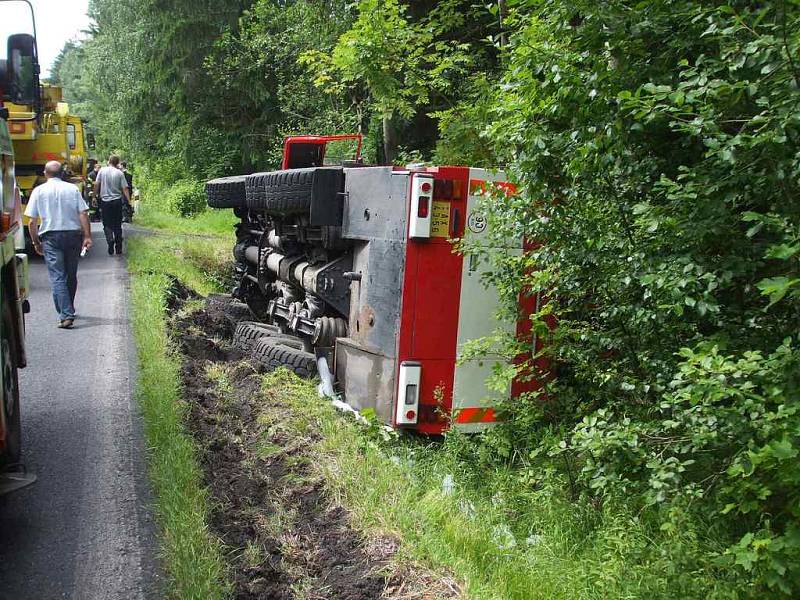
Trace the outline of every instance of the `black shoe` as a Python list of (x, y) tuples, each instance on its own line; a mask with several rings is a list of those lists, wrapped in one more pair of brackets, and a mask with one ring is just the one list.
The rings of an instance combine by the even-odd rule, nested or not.
[(113, 244), (109, 244), (108, 247), (108, 253), (109, 255), (113, 255), (114, 253), (114, 248)]
[(117, 255), (121, 255), (123, 254), (123, 250), (122, 247), (117, 247), (116, 250), (115, 249)]

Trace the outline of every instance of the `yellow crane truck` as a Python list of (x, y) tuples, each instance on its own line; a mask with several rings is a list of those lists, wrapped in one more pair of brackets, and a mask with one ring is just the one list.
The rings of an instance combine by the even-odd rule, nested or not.
[[(40, 86), (40, 92), (32, 103), (7, 103), (9, 114), (9, 131), (15, 153), (17, 183), (20, 189), (23, 211), (33, 189), (45, 181), (43, 173), (44, 165), (49, 161), (56, 160), (65, 165), (65, 180), (76, 184), (84, 194), (88, 163), (88, 145), (84, 124), (78, 116), (70, 114), (68, 104), (63, 101), (61, 87), (46, 84)], [(26, 227), (29, 218), (23, 216)], [(25, 247), (31, 246), (28, 240)]]
[[(9, 111), (5, 103), (38, 105), (37, 98), (39, 91), (37, 50), (32, 8), (29, 2), (25, 2), (29, 11), (34, 34), (21, 33), (8, 35), (6, 52), (0, 51), (0, 495), (32, 483), (36, 477), (20, 470), (21, 444), (20, 401), (17, 370), (26, 365), (24, 313), (28, 312), (27, 292), (28, 288), (28, 264), (26, 255), (19, 251), (24, 245), (20, 194), (15, 178), (14, 148), (9, 130)], [(23, 23), (3, 19), (3, 8), (8, 0), (0, 0), (0, 22), (22, 27)]]

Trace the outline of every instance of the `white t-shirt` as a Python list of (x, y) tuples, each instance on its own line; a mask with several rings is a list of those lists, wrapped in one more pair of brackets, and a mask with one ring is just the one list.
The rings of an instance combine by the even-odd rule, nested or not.
[(27, 204), (25, 215), (33, 219), (41, 218), (41, 223), (38, 231), (40, 235), (50, 231), (67, 231), (82, 230), (79, 216), (81, 212), (88, 211), (88, 207), (76, 186), (57, 178), (52, 178), (34, 189)]

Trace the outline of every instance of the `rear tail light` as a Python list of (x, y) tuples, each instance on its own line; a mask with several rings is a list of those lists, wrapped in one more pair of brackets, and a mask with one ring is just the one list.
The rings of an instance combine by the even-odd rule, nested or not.
[(465, 185), (465, 181), (458, 179), (437, 179), (435, 183), (433, 196), (435, 200), (457, 201), (462, 199), (462, 195)]
[(407, 384), (405, 388), (405, 404), (410, 406), (417, 403), (418, 393), (418, 388), (416, 384)]
[(453, 200), (453, 180), (441, 180), (437, 181), (436, 186), (436, 194), (435, 198), (443, 200)]
[(432, 175), (421, 173), (413, 173), (411, 183), (411, 194), (409, 216), (409, 238), (414, 238), (419, 239), (426, 238), (430, 238), (431, 230), (431, 198), (435, 192), (434, 185), (434, 181)]
[(424, 196), (420, 196), (418, 200), (418, 205), (417, 216), (420, 218), (427, 218), (429, 214), (429, 197)]
[(398, 389), (395, 413), (395, 421), (397, 425), (413, 425), (417, 423), (418, 419), (419, 395), (419, 388), (421, 376), (421, 365), (416, 362), (403, 361), (400, 366), (398, 377)]

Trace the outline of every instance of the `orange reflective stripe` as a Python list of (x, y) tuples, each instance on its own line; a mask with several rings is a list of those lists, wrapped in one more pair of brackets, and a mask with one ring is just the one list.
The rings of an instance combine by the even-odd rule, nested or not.
[(496, 419), (493, 408), (479, 407), (472, 407), (459, 410), (454, 421), (457, 423), (473, 423), (494, 422)]
[[(485, 180), (471, 179), (469, 183), (470, 195), (477, 195), (486, 191), (487, 183)], [(495, 181), (490, 183), (496, 188), (504, 190), (506, 196), (516, 195), (517, 191), (517, 186), (509, 182)]]
[(485, 180), (470, 179), (469, 185), (470, 195), (476, 195), (483, 192), (485, 190), (486, 184)]

